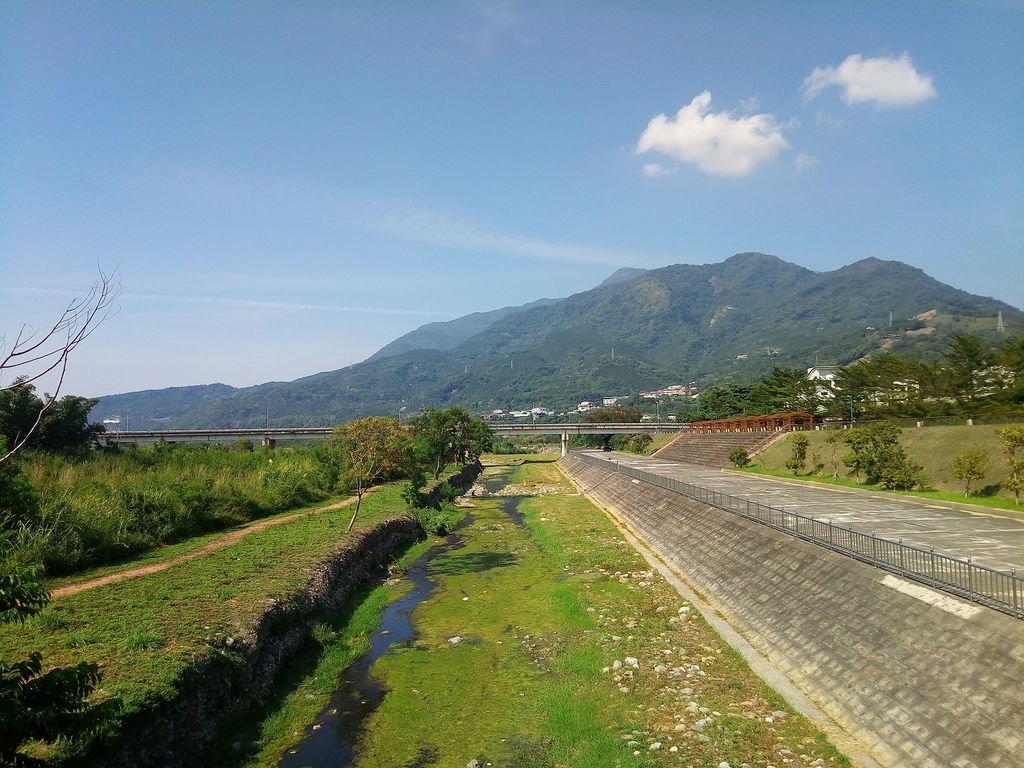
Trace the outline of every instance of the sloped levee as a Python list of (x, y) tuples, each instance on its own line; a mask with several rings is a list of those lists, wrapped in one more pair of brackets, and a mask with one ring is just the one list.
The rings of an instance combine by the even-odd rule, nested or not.
[(616, 516), (700, 593), (775, 666), (883, 766), (923, 768), (991, 768), (1021, 765), (1024, 752), (1024, 622), (986, 608), (976, 606), (671, 492), (587, 463), (569, 454), (561, 464), (583, 491)]

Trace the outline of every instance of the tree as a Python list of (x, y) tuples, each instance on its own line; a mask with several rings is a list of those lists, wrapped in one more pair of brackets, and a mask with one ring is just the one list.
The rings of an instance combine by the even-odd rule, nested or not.
[(902, 431), (898, 424), (891, 422), (880, 422), (844, 430), (839, 439), (851, 447), (852, 452), (843, 457), (843, 463), (850, 467), (855, 477), (860, 481), (860, 472), (864, 473), (866, 482), (891, 490), (907, 490), (924, 485), (927, 481), (919, 465), (914, 464), (897, 440)]
[[(6, 461), (25, 445), (42, 422), (44, 415), (56, 402), (63, 384), (69, 358), (79, 345), (94, 332), (99, 325), (113, 313), (113, 303), (121, 291), (116, 273), (108, 274), (101, 272), (86, 295), (69, 303), (59, 317), (50, 327), (34, 331), (24, 324), (19, 330), (8, 348), (5, 337), (0, 337), (0, 392), (21, 388), (51, 375), (57, 377), (52, 393), (45, 396), (30, 422), (17, 434), (16, 438), (0, 456), (0, 462)], [(5, 385), (3, 381), (5, 375), (14, 375), (14, 381)]]
[(773, 366), (771, 372), (752, 388), (750, 395), (751, 404), (757, 413), (774, 413), (797, 410), (815, 413), (820, 405), (816, 383), (807, 379), (803, 370)]
[(413, 463), (413, 454), (408, 430), (401, 426), (397, 418), (376, 416), (354, 420), (335, 428), (331, 440), (332, 446), (341, 454), (344, 465), (341, 476), (356, 489), (357, 501), (346, 531), (351, 531), (359, 512), (363, 495), (370, 486), (383, 480), (398, 477), (410, 470)]
[[(40, 762), (18, 751), (27, 741), (34, 740), (52, 743), (62, 740), (77, 741), (96, 731), (101, 723), (121, 703), (114, 699), (92, 706), (87, 700), (101, 678), (97, 664), (84, 662), (72, 667), (54, 668), (44, 673), (41, 653), (32, 652), (27, 659), (11, 662), (0, 659), (0, 766), (42, 766)], [(40, 582), (38, 566), (17, 566), (10, 557), (9, 532), (0, 533), (0, 624), (21, 623), (40, 612), (49, 601), (49, 594)]]
[(35, 388), (31, 383), (20, 381), (7, 388), (0, 390), (0, 436), (6, 438), (8, 444), (51, 451), (72, 450), (86, 447), (94, 442), (106, 430), (102, 424), (88, 424), (88, 416), (90, 411), (99, 401), (74, 395), (67, 395), (57, 400), (49, 396), (43, 400), (34, 394)]
[[(643, 410), (637, 406), (626, 406), (619, 404), (610, 406), (594, 408), (586, 412), (581, 422), (591, 424), (620, 423), (639, 423), (643, 417)], [(614, 447), (618, 450), (625, 448), (633, 436), (625, 435), (599, 434), (582, 436), (582, 444), (594, 447), (598, 447), (611, 444), (615, 440)]]
[(730, 384), (726, 385), (718, 385), (707, 388), (698, 395), (698, 409), (690, 415), (693, 421), (712, 420), (750, 413), (757, 410), (750, 404), (751, 392), (754, 385), (746, 384)]
[(810, 440), (807, 435), (798, 432), (790, 435), (788, 441), (791, 447), (791, 454), (784, 465), (796, 475), (805, 468), (807, 453)]
[(481, 419), (471, 416), (464, 408), (454, 406), (441, 410), (428, 408), (408, 421), (417, 456), (422, 462), (431, 467), (435, 481), (440, 477), (441, 472), (448, 463), (468, 464), (478, 459), (481, 454), (490, 448), (493, 440), (493, 433), (489, 425)]
[(974, 403), (980, 395), (981, 373), (994, 363), (994, 356), (991, 350), (979, 337), (971, 335), (956, 335), (943, 353), (943, 355), (955, 396), (962, 402)]
[(1009, 467), (1009, 474), (1003, 481), (1003, 485), (1014, 493), (1015, 503), (1019, 505), (1021, 492), (1024, 491), (1024, 428), (1016, 425), (997, 429), (996, 433), (1002, 441), (1007, 463)]
[(989, 468), (989, 458), (982, 450), (970, 449), (959, 452), (952, 464), (952, 477), (965, 481), (965, 496), (969, 497), (971, 493), (971, 487), (974, 481), (979, 481), (983, 479)]

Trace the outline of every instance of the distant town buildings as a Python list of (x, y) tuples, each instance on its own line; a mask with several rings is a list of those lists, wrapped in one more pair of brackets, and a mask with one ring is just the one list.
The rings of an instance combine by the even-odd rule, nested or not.
[(692, 381), (690, 384), (684, 385), (679, 384), (675, 385), (671, 385), (660, 389), (642, 392), (639, 394), (646, 399), (658, 399), (662, 397), (696, 397), (699, 393), (699, 389)]

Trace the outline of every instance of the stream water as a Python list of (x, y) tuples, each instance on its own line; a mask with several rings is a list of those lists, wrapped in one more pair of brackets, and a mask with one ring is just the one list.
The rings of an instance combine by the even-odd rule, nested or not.
[[(463, 546), (463, 539), (455, 532), (433, 546), (409, 567), (405, 575), (412, 585), (411, 591), (385, 608), (380, 624), (372, 636), (368, 652), (347, 669), (327, 707), (307, 729), (303, 741), (280, 760), (279, 768), (344, 768), (352, 764), (363, 723), (385, 697), (387, 689), (369, 673), (374, 663), (393, 646), (413, 641), (418, 637), (411, 615), (415, 607), (428, 599), (437, 585), (430, 578), (430, 564), (433, 559)], [(516, 508), (519, 498), (509, 497), (500, 499), (502, 509), (515, 524), (523, 525), (522, 515)], [(489, 493), (498, 492), (506, 483), (510, 470), (494, 474), (483, 481)], [(473, 516), (468, 513), (456, 530), (472, 524)]]

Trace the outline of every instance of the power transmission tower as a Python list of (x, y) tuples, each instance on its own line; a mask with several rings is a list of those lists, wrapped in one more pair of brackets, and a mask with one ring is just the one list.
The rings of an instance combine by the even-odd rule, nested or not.
[(998, 313), (997, 321), (996, 330), (1001, 333), (1005, 333), (1005, 326), (1001, 310)]

